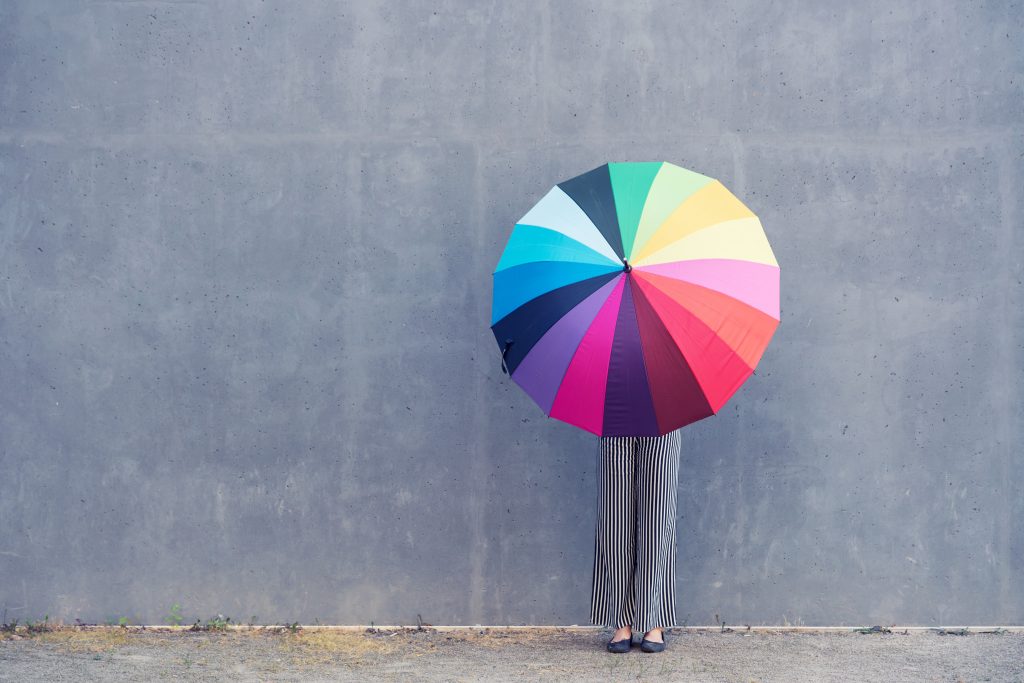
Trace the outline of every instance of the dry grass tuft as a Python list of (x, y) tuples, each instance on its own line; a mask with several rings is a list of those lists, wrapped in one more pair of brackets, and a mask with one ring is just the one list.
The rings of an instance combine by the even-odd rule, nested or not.
[(295, 664), (302, 666), (310, 666), (329, 663), (338, 663), (352, 665), (363, 665), (375, 661), (377, 657), (394, 651), (400, 645), (389, 639), (382, 639), (371, 633), (342, 630), (316, 630), (310, 631), (300, 630), (296, 632), (281, 632), (279, 641), (282, 651), (288, 653)]
[(127, 645), (130, 641), (131, 635), (127, 630), (119, 628), (80, 630), (73, 628), (61, 628), (32, 635), (31, 639), (39, 642), (57, 645), (70, 652), (86, 652), (93, 653), (107, 651)]

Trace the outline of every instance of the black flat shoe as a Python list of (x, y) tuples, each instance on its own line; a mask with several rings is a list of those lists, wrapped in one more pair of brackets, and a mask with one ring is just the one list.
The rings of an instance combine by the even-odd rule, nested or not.
[(653, 641), (643, 638), (641, 642), (641, 651), (650, 653), (663, 651), (665, 649), (664, 634), (663, 632), (663, 642), (659, 642)]
[(630, 637), (617, 641), (608, 641), (607, 646), (608, 651), (615, 653), (624, 653), (630, 651), (632, 644), (632, 634)]

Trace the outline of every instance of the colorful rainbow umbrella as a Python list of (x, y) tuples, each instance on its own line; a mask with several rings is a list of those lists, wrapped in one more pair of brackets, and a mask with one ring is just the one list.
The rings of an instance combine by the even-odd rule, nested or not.
[(553, 187), (515, 226), (494, 273), (491, 328), (502, 352), (502, 368), (549, 416), (603, 436), (658, 436), (717, 413), (754, 371), (780, 321), (779, 296), (780, 269), (758, 218), (717, 180), (668, 163), (609, 163)]

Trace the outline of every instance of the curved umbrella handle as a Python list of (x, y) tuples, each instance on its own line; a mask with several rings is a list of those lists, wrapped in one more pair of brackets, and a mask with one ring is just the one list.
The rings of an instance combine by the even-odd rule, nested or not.
[(505, 345), (504, 349), (502, 353), (501, 368), (504, 374), (509, 374), (507, 368), (505, 361), (506, 356), (508, 351), (510, 347), (513, 343), (513, 339), (506, 339)]

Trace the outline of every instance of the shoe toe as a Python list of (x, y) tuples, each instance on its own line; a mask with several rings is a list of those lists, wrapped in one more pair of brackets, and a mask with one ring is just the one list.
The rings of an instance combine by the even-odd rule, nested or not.
[(607, 648), (610, 652), (621, 653), (627, 652), (630, 650), (632, 643), (632, 638), (628, 639), (623, 639), (619, 641), (608, 641)]
[(658, 642), (647, 640), (646, 638), (641, 641), (641, 649), (645, 652), (662, 652), (665, 648), (665, 642)]

